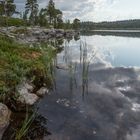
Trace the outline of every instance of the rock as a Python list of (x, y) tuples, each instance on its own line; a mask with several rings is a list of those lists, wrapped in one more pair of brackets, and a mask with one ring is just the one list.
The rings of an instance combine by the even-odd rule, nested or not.
[(66, 65), (62, 64), (58, 64), (56, 67), (57, 69), (68, 70), (69, 70), (69, 67)]
[(38, 41), (38, 39), (33, 36), (26, 38), (26, 41), (29, 43), (33, 43)]
[(38, 30), (36, 31), (35, 32), (34, 30), (33, 35), (38, 36), (42, 33)]
[[(45, 42), (51, 38), (60, 38), (65, 37), (69, 39), (72, 39), (73, 36), (77, 34), (74, 30), (68, 30), (58, 29), (54, 29), (53, 27), (50, 29), (43, 28), (43, 27), (36, 26), (34, 27), (28, 27), (26, 28), (26, 32), (24, 32), (25, 27), (8, 27), (8, 29), (4, 27), (0, 29), (0, 33), (5, 34), (8, 36), (9, 36), (15, 40), (19, 42), (25, 44), (38, 42), (42, 41), (40, 42)], [(11, 32), (15, 31), (17, 30), (22, 31), (23, 29), (23, 32), (18, 32), (20, 33), (14, 34)]]
[(25, 81), (24, 86), (28, 91), (33, 92), (34, 86), (33, 85), (26, 82)]
[(45, 87), (43, 87), (39, 89), (36, 93), (38, 96), (43, 96), (49, 92), (49, 90)]
[(55, 29), (51, 29), (49, 32), (49, 34), (51, 37), (55, 37), (56, 36), (56, 32)]
[(28, 82), (25, 82), (23, 83), (17, 87), (17, 90), (19, 94), (19, 96), (17, 100), (19, 102), (22, 104), (31, 105), (35, 104), (35, 101), (36, 103), (39, 98), (36, 94), (31, 93), (33, 90), (34, 89), (32, 85), (27, 83)]
[(19, 86), (18, 84), (18, 89), (26, 89), (30, 92), (33, 92), (34, 88), (34, 85), (26, 81), (26, 79), (24, 79), (24, 83), (23, 81)]
[(43, 31), (45, 35), (48, 35), (50, 31), (49, 29), (44, 29)]
[(56, 36), (56, 38), (62, 38), (63, 36), (63, 34), (59, 33), (57, 33)]
[(30, 93), (26, 92), (21, 94), (20, 92), (20, 95), (18, 99), (19, 102), (23, 104), (30, 105), (30, 106), (33, 105), (38, 101), (39, 97), (35, 94)]
[(1, 140), (3, 134), (9, 124), (9, 123), (11, 112), (7, 107), (7, 106), (1, 103), (0, 104), (0, 140)]

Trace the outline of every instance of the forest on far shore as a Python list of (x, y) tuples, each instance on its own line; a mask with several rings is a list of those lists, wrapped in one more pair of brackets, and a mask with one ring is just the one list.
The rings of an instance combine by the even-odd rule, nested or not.
[(134, 20), (124, 20), (120, 21), (104, 22), (97, 22), (99, 23), (95, 22), (91, 22), (89, 21), (85, 22), (81, 22), (81, 29), (84, 30), (100, 30), (104, 29), (103, 30), (107, 29), (110, 30), (108, 29), (112, 30), (112, 29), (116, 30), (118, 29), (123, 30), (127, 29), (125, 30), (136, 29), (140, 29), (140, 19), (136, 19)]

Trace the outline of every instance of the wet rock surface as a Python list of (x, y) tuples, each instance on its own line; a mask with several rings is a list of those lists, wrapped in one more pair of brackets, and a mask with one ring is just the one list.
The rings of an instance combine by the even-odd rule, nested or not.
[(3, 134), (9, 124), (11, 112), (7, 107), (7, 106), (1, 103), (0, 104), (0, 140), (1, 140)]

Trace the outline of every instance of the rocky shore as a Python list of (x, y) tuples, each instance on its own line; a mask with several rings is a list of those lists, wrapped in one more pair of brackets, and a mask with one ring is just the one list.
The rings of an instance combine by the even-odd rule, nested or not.
[(79, 31), (70, 30), (58, 29), (53, 29), (55, 28), (48, 29), (40, 27), (9, 27), (5, 28), (7, 27), (4, 27), (0, 28), (0, 33), (3, 34), (4, 34), (12, 38), (21, 43), (30, 43), (43, 42), (47, 42), (49, 39), (54, 38), (72, 38), (73, 36), (77, 36), (79, 35)]
[[(29, 44), (41, 42), (46, 42), (51, 39), (54, 38), (71, 38), (74, 36), (78, 36), (79, 34), (80, 33), (73, 30), (54, 29), (53, 28), (49, 29), (37, 27), (11, 27), (5, 28), (7, 27), (1, 27), (0, 30), (0, 34), (12, 38), (13, 41), (14, 39), (17, 43), (24, 44)], [(16, 111), (26, 111), (26, 107), (32, 107), (40, 98), (46, 94), (50, 93), (49, 92), (48, 88), (46, 86), (42, 86), (37, 89), (35, 85), (31, 82), (27, 80), (24, 80), (21, 84), (17, 85), (16, 90), (16, 91), (18, 94), (16, 96), (16, 103), (13, 104), (16, 106)], [(8, 125), (10, 120), (10, 116), (12, 111), (11, 106), (7, 104), (7, 106), (0, 102), (0, 140), (2, 139), (2, 136)], [(12, 96), (14, 95), (9, 95)], [(10, 110), (11, 108), (11, 112)]]
[[(40, 88), (36, 91), (33, 90), (35, 90), (35, 86), (33, 84), (26, 81), (23, 82), (23, 83), (17, 86), (17, 88), (18, 96), (16, 100), (17, 100), (16, 103), (16, 112), (26, 112), (26, 108), (28, 107), (28, 109), (32, 108), (35, 103), (42, 97), (46, 94), (49, 94), (49, 91), (47, 87), (44, 87), (46, 86)], [(12, 110), (9, 109), (8, 106), (2, 103), (0, 103), (0, 140), (1, 140), (3, 135), (7, 128), (10, 122), (10, 118), (12, 113)]]
[[(14, 39), (17, 43), (24, 44), (30, 44), (34, 43), (45, 42), (47, 43), (48, 40), (55, 38), (57, 39), (62, 38), (72, 38), (75, 36), (79, 36), (79, 32), (73, 30), (55, 29), (54, 28), (50, 29), (43, 28), (39, 27), (1, 27), (0, 30), (0, 35), (3, 35), (12, 38), (13, 41)], [(16, 90), (18, 94), (18, 95), (16, 98), (16, 111), (25, 110), (26, 112), (26, 106), (32, 107), (40, 98), (46, 94), (50, 93), (49, 92), (48, 88), (45, 86), (41, 86), (40, 88), (36, 89), (36, 86), (31, 82), (27, 80), (22, 81), (18, 86), (17, 84)], [(9, 107), (7, 104), (7, 106), (0, 102), (0, 140), (2, 139), (2, 136), (8, 125), (10, 120), (10, 117), (12, 110), (10, 111), (11, 108), (7, 108)]]

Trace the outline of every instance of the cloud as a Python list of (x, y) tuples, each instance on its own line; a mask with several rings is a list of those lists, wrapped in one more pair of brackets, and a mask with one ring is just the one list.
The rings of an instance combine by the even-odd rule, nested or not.
[[(87, 0), (54, 0), (56, 7), (63, 11), (64, 17), (64, 19), (69, 19), (73, 20), (74, 18), (78, 18), (81, 20), (99, 21), (108, 20), (116, 20), (132, 18), (140, 18), (139, 14), (139, 7), (140, 1), (138, 0), (129, 1), (127, 0)], [(17, 3), (17, 8), (19, 11), (23, 11), (25, 6), (25, 1), (27, 0), (15, 0), (16, 5)], [(40, 6), (40, 8), (46, 7), (48, 3), (49, 0), (38, 0), (38, 2)]]
[[(85, 0), (87, 1), (83, 0), (68, 0), (70, 1), (62, 0), (54, 0), (55, 3), (57, 8), (61, 9), (64, 13), (64, 17), (67, 18), (68, 18), (72, 19), (76, 17), (79, 18), (85, 17), (83, 16), (86, 15), (91, 12), (94, 11), (94, 8), (98, 8), (102, 6), (102, 5), (107, 2), (112, 4), (113, 0)], [(25, 0), (15, 0), (15, 1), (17, 5), (17, 9), (19, 10), (23, 10), (25, 6)], [(47, 4), (49, 0), (39, 0), (40, 7), (45, 7)]]

